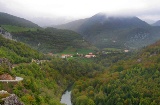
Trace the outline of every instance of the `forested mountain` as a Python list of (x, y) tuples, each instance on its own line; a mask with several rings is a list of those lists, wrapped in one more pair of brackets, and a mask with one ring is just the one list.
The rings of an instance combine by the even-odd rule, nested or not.
[[(25, 23), (23, 19), (6, 14), (1, 13), (0, 17), (4, 17), (0, 21), (2, 26), (1, 31), (3, 35), (7, 31), (11, 32), (12, 36), (17, 41), (6, 39), (0, 35), (0, 77), (4, 74), (8, 74), (14, 77), (18, 76), (23, 78), (23, 81), (11, 83), (0, 83), (0, 90), (6, 90), (17, 95), (24, 104), (29, 105), (62, 105), (60, 102), (60, 98), (67, 87), (72, 85), (72, 101), (73, 105), (159, 105), (160, 103), (160, 41), (147, 47), (145, 47), (139, 51), (125, 53), (121, 51), (106, 52), (104, 51), (97, 53), (96, 57), (88, 59), (83, 57), (75, 57), (62, 59), (57, 57), (48, 56), (38, 52), (39, 51), (46, 53), (50, 52), (53, 53), (59, 53), (69, 49), (72, 52), (76, 52), (80, 49), (84, 50), (89, 49), (93, 50), (97, 49), (85, 40), (88, 40), (93, 44), (100, 48), (120, 48), (118, 49), (127, 48), (139, 48), (154, 42), (160, 38), (160, 28), (155, 26), (151, 26), (145, 22), (136, 17), (124, 17), (106, 16), (102, 14), (97, 14), (90, 18), (79, 20), (61, 26), (59, 27), (71, 29), (70, 30), (50, 28), (51, 27), (43, 29), (33, 24), (27, 21)], [(3, 104), (2, 98), (7, 96), (0, 94), (0, 104)], [(30, 46), (38, 50), (33, 50)], [(4, 19), (8, 19), (6, 23)], [(81, 33), (79, 35), (75, 32)], [(25, 45), (24, 43), (28, 44), (29, 46)]]
[(6, 39), (0, 35), (0, 57), (2, 58), (6, 58), (10, 60), (12, 64), (13, 62), (14, 64), (24, 62), (28, 63), (26, 62), (31, 62), (32, 57), (34, 59), (42, 59), (43, 55), (44, 54), (41, 54), (37, 51), (32, 49), (28, 46), (23, 43), (18, 42), (7, 39)]
[(160, 26), (160, 20), (152, 24), (154, 26)]
[[(63, 105), (61, 104), (60, 103), (60, 98), (62, 94), (68, 86), (72, 84), (77, 80), (81, 78), (87, 77), (92, 78), (99, 72), (103, 71), (103, 67), (99, 66), (99, 65), (92, 62), (88, 63), (83, 62), (75, 60), (69, 60), (58, 58), (48, 58), (51, 60), (46, 60), (43, 54), (39, 53), (22, 43), (3, 38), (4, 37), (0, 36), (0, 78), (1, 76), (2, 78), (3, 74), (14, 76), (12, 77), (19, 76), (25, 79), (21, 82), (8, 82), (10, 83), (2, 82), (0, 84), (0, 90), (7, 90), (8, 92), (16, 94), (25, 105), (35, 104), (36, 105), (40, 105), (44, 104), (51, 105)], [(3, 104), (2, 98), (8, 96), (4, 96), (7, 94), (0, 94), (0, 104)], [(32, 62), (32, 59), (41, 60), (39, 61), (44, 61), (40, 63), (35, 62)], [(17, 66), (12, 67), (13, 64)]]
[[(8, 76), (12, 76), (14, 78), (15, 76), (19, 76), (25, 79), (21, 82), (7, 83), (4, 82), (0, 83), (0, 90), (6, 90), (10, 93), (12, 93), (16, 94), (25, 105), (35, 104), (40, 105), (44, 104), (51, 105), (62, 105), (60, 102), (60, 98), (62, 94), (68, 86), (74, 83), (78, 79), (87, 77), (92, 78), (100, 72), (103, 71), (103, 67), (99, 65), (92, 62), (88, 63), (83, 62), (76, 60), (69, 60), (58, 58), (48, 58), (51, 60), (46, 60), (44, 55), (30, 48), (23, 43), (22, 43), (3, 38), (5, 37), (0, 36), (0, 76), (1, 78), (4, 74)], [(52, 35), (50, 34), (54, 32), (57, 36), (57, 39), (53, 41), (59, 40), (57, 41), (61, 40), (63, 31), (59, 30), (47, 28), (46, 30), (45, 28), (47, 34)], [(81, 40), (82, 38), (74, 32), (70, 31), (64, 31), (65, 32), (69, 32), (65, 34), (66, 36), (65, 38), (70, 40), (79, 39)], [(0, 104), (3, 104), (2, 98), (7, 97), (6, 94), (0, 94)], [(32, 62), (32, 59), (38, 60), (39, 62), (43, 61), (42, 63)], [(39, 30), (42, 34), (46, 32), (43, 30)], [(40, 40), (48, 40), (51, 37), (47, 37), (48, 39), (41, 38), (43, 39)], [(59, 42), (64, 44), (63, 41)], [(66, 41), (66, 46), (68, 45)], [(68, 35), (70, 35), (69, 39)], [(14, 65), (14, 67), (11, 66)], [(55, 30), (57, 31), (52, 31)]]
[[(153, 27), (136, 17), (118, 16), (108, 16), (104, 14), (97, 14), (89, 18), (81, 20), (79, 20), (62, 25), (56, 27), (62, 29), (69, 29), (77, 32), (83, 36), (86, 40), (90, 42), (94, 45), (98, 47), (103, 49), (104, 48), (127, 48), (129, 49), (140, 48), (144, 46), (148, 45), (154, 42), (158, 39), (160, 38), (160, 28), (158, 27)], [(75, 23), (75, 28), (74, 26)]]
[(32, 27), (36, 28), (34, 27), (40, 27), (38, 25), (32, 22), (22, 18), (18, 17), (5, 13), (0, 12), (0, 25), (11, 25), (23, 27), (27, 27), (34, 28)]
[(55, 27), (59, 29), (63, 29), (74, 30), (72, 31), (78, 32), (79, 28), (80, 26), (81, 28), (81, 25), (85, 23), (88, 19), (87, 17), (86, 19), (82, 19), (73, 21), (65, 24), (54, 26), (56, 25), (52, 26)]
[(41, 59), (43, 58), (43, 54), (40, 53), (35, 50), (34, 50), (22, 43), (21, 43), (7, 39), (6, 39), (0, 35), (0, 75), (5, 73), (9, 73), (10, 74), (11, 72), (12, 64), (26, 63), (30, 63), (32, 59)]
[(92, 45), (83, 39), (82, 36), (81, 36), (75, 32), (68, 30), (64, 30), (52, 28), (45, 28), (47, 29), (43, 29), (35, 31), (29, 31), (13, 33), (13, 39), (16, 39), (17, 41), (21, 41), (28, 44), (32, 47), (36, 49), (45, 53), (50, 52), (54, 53), (58, 53), (63, 51), (69, 48), (76, 50), (81, 49), (95, 49)]
[(54, 53), (58, 53), (64, 51), (64, 50), (70, 53), (71, 52), (72, 52), (76, 53), (77, 51), (88, 50), (92, 50), (97, 49), (85, 40), (80, 35), (75, 32), (68, 30), (63, 30), (52, 28), (48, 28), (44, 29), (33, 23), (25, 19), (10, 15), (6, 13), (0, 13), (0, 21), (1, 29), (2, 29), (7, 32), (10, 32), (12, 36), (13, 39), (23, 42), (29, 45), (33, 48), (44, 53), (50, 53), (48, 52)]
[(160, 57), (160, 41), (158, 41), (158, 42), (143, 49), (135, 56), (134, 57), (127, 60), (122, 60), (112, 65), (112, 66), (105, 70), (103, 74), (91, 79), (86, 79), (77, 81), (74, 85), (74, 87), (72, 91), (72, 99), (73, 105), (81, 105), (79, 104), (88, 105), (86, 104), (95, 105), (159, 105), (160, 103), (160, 72), (160, 63), (159, 65)]

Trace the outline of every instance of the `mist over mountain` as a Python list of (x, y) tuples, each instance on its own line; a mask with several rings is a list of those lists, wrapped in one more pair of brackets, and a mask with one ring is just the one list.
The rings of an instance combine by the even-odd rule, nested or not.
[(73, 21), (65, 24), (57, 25), (56, 26), (54, 25), (51, 26), (54, 27), (61, 29), (67, 29), (78, 32), (79, 28), (79, 26), (80, 28), (83, 23), (84, 25), (84, 21), (85, 23), (88, 19), (89, 18), (83, 19)]
[(60, 17), (51, 17), (53, 18), (49, 17), (37, 17), (35, 18), (30, 18), (31, 21), (37, 24), (42, 27), (45, 27), (54, 25), (58, 25), (67, 23), (73, 20), (72, 18)]
[(99, 13), (89, 18), (78, 20), (65, 24), (57, 26), (55, 27), (58, 28), (63, 29), (67, 29), (75, 31), (82, 35), (84, 38), (99, 48), (105, 48), (109, 47), (114, 48), (130, 48), (128, 49), (140, 48), (147, 45), (152, 43), (156, 41), (156, 40), (160, 38), (159, 33), (160, 32), (158, 27), (153, 27), (144, 21), (143, 21), (137, 17), (131, 16), (118, 16), (114, 15), (112, 16)]
[[(78, 20), (66, 24), (55, 26), (62, 29), (57, 29), (52, 27), (42, 28), (35, 24), (27, 20), (4, 13), (0, 14), (0, 15), (0, 34), (0, 91), (0, 105), (5, 103), (4, 98), (8, 99), (7, 104), (11, 104), (10, 102), (15, 99), (8, 98), (9, 94), (5, 90), (9, 91), (17, 95), (24, 104), (29, 105), (31, 104), (36, 105), (63, 105), (60, 102), (66, 90), (72, 91), (69, 95), (73, 98), (66, 100), (75, 105), (154, 105), (159, 105), (160, 101), (160, 83), (159, 85), (160, 77), (160, 41), (156, 41), (160, 39), (160, 26), (152, 26), (138, 18), (133, 16), (130, 16), (97, 14), (92, 17)], [(20, 77), (24, 81), (16, 81), (16, 76)], [(8, 78), (17, 82), (11, 83)], [(40, 20), (47, 24), (44, 19)], [(135, 50), (128, 51), (131, 49), (139, 49)], [(5, 36), (9, 36), (7, 40)], [(142, 48), (143, 47), (149, 45), (150, 46)], [(37, 51), (43, 52), (41, 54)], [(99, 48), (98, 50), (95, 46)], [(150, 45), (151, 43), (155, 44)]]
[(30, 28), (36, 27), (40, 27), (38, 25), (28, 20), (15, 16), (5, 13), (0, 12), (0, 25), (14, 25), (24, 27), (32, 27)]
[(154, 26), (160, 26), (160, 20), (158, 20), (158, 21), (152, 24)]

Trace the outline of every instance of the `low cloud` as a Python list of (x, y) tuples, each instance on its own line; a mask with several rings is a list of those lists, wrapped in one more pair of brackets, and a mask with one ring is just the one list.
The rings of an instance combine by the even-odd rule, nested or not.
[[(66, 0), (68, 1), (60, 0), (12, 0), (1, 0), (0, 3), (0, 12), (3, 12), (11, 14), (17, 16), (35, 21), (35, 18), (39, 18), (40, 17), (55, 21), (52, 24), (57, 23), (55, 24), (61, 23), (74, 18), (80, 19), (81, 18), (86, 18), (91, 16), (97, 13), (102, 12), (113, 15), (128, 16), (136, 16), (146, 20), (152, 20), (157, 21), (155, 20), (160, 20), (160, 1), (158, 0), (118, 0), (120, 1), (114, 0), (96, 0), (92, 1), (80, 0), (82, 1), (76, 0)], [(62, 18), (63, 16), (63, 19), (56, 19), (58, 18)], [(45, 19), (43, 19), (44, 24), (45, 23)]]

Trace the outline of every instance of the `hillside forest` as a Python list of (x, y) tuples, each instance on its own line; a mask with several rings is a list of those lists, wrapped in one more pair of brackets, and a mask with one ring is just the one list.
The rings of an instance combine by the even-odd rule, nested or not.
[[(152, 26), (141, 20), (136, 17), (128, 18), (118, 18), (110, 17), (107, 19), (102, 15), (96, 15), (87, 19), (83, 19), (78, 21), (73, 29), (69, 30), (61, 28), (60, 30), (52, 27), (43, 28), (27, 20), (4, 13), (0, 13), (0, 90), (6, 90), (9, 93), (4, 94), (0, 91), (0, 104), (5, 104), (4, 100), (12, 94), (17, 95), (19, 101), (26, 105), (65, 105), (60, 102), (62, 96), (69, 86), (71, 89), (71, 99), (72, 105), (160, 105), (160, 51), (159, 30), (159, 26)], [(24, 80), (13, 82), (2, 82), (2, 80), (15, 80), (16, 77), (20, 77)], [(83, 35), (74, 30), (79, 30), (79, 26)], [(99, 27), (104, 27), (102, 34)], [(11, 38), (6, 38), (7, 34), (11, 36)], [(108, 26), (108, 21), (112, 27)], [(123, 27), (118, 23), (123, 23)], [(93, 43), (93, 39), (98, 43)], [(125, 43), (129, 46), (129, 47), (125, 47)], [(130, 47), (134, 42), (134, 47)], [(62, 57), (62, 55), (67, 55), (66, 57)], [(100, 23), (104, 20), (104, 24)], [(111, 35), (113, 31), (114, 37)], [(136, 27), (140, 25), (142, 27)], [(91, 57), (85, 57), (86, 55)], [(94, 38), (91, 37), (93, 34)], [(74, 22), (72, 22), (71, 27)], [(108, 27), (107, 30), (104, 29)], [(118, 37), (116, 33), (118, 33)], [(126, 43), (127, 39), (128, 43)]]

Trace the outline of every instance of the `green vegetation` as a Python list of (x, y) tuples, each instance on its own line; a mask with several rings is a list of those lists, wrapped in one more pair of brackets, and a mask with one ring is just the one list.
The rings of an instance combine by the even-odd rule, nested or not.
[[(7, 60), (7, 64), (1, 64), (0, 67), (0, 74), (8, 73), (13, 76), (19, 76), (25, 78), (22, 82), (10, 84), (1, 83), (0, 85), (0, 89), (7, 90), (12, 93), (15, 93), (21, 100), (23, 102), (27, 105), (33, 104), (36, 105), (46, 104), (53, 105), (61, 105), (60, 102), (60, 98), (62, 94), (69, 85), (72, 84), (79, 79), (84, 78), (92, 78), (100, 72), (101, 72), (105, 69), (104, 68), (92, 62), (89, 63), (78, 61), (75, 59), (65, 59), (55, 58), (50, 61), (46, 61), (42, 63), (39, 64), (35, 63), (31, 63), (31, 59), (42, 59), (43, 55), (25, 45), (25, 44), (10, 40), (6, 39), (1, 36), (0, 37), (0, 58), (9, 59)], [(9, 68), (9, 64), (8, 66), (9, 60), (12, 64), (16, 64), (15, 68), (11, 70)]]
[(78, 105), (83, 104), (87, 105), (86, 102), (92, 102), (92, 104), (90, 105), (133, 105), (131, 104), (138, 105), (159, 105), (160, 103), (160, 83), (159, 85), (160, 77), (160, 72), (159, 68), (160, 68), (159, 62), (160, 56), (160, 41), (144, 49), (140, 52), (134, 57), (126, 60), (122, 60), (116, 63), (111, 65), (104, 73), (94, 78), (82, 80), (75, 82), (72, 92), (72, 101), (74, 105)]
[(11, 63), (20, 63), (24, 62), (28, 63), (26, 62), (31, 62), (32, 57), (34, 59), (40, 59), (44, 56), (43, 55), (39, 53), (35, 50), (34, 50), (22, 43), (21, 43), (7, 39), (3, 38), (0, 34), (0, 55), (1, 59), (3, 57), (9, 59), (10, 62), (11, 60)]
[(110, 53), (119, 53), (124, 51), (122, 49), (114, 48), (104, 48), (103, 51), (104, 52), (107, 54)]
[(12, 32), (18, 32), (31, 31), (36, 31), (37, 29), (36, 28), (32, 28), (22, 27), (9, 25), (2, 25), (2, 27), (6, 30), (11, 33)]
[[(134, 45), (132, 47), (139, 45), (145, 45), (151, 43), (150, 40), (151, 36), (147, 37), (148, 33), (152, 33), (155, 39), (158, 39), (157, 33), (160, 29), (156, 27), (152, 28), (145, 23), (135, 18), (131, 18), (132, 21), (129, 28), (128, 23), (122, 24), (125, 20), (122, 19), (118, 20), (118, 25), (113, 24), (116, 19), (112, 18), (109, 22), (109, 29), (105, 31), (102, 30), (108, 28), (108, 24), (104, 27), (99, 23), (98, 19), (94, 17), (90, 20), (81, 20), (86, 22), (85, 24), (77, 25), (76, 29), (82, 25), (86, 25), (85, 27), (81, 27), (82, 34), (88, 36), (83, 36), (97, 46), (104, 49), (105, 52), (112, 52), (106, 54), (100, 51), (96, 58), (86, 59), (88, 58), (79, 57), (75, 55), (73, 58), (69, 58), (63, 59), (46, 56), (38, 52), (39, 51), (46, 53), (75, 54), (77, 53), (82, 54), (86, 54), (90, 52), (94, 52), (96, 48), (86, 41), (78, 34), (72, 31), (55, 29), (54, 28), (36, 29), (37, 26), (27, 21), (4, 13), (0, 13), (0, 25), (13, 34), (13, 38), (24, 43), (22, 43), (6, 39), (0, 36), (0, 74), (9, 74), (12, 76), (19, 76), (24, 78), (22, 82), (8, 84), (4, 83), (0, 83), (0, 89), (6, 90), (11, 93), (15, 93), (25, 105), (61, 105), (60, 100), (62, 93), (66, 90), (68, 86), (73, 85), (72, 94), (72, 99), (73, 105), (159, 105), (160, 103), (160, 41), (143, 49), (139, 52), (133, 53), (132, 52), (124, 53), (119, 50), (129, 45)], [(42, 63), (31, 62), (32, 59), (38, 59)], [(32, 49), (24, 44), (26, 43), (34, 48), (38, 50), (38, 51)], [(9, 95), (0, 95), (0, 99)], [(143, 27), (134, 28), (137, 24)], [(14, 64), (14, 68), (11, 69), (12, 64)], [(142, 39), (146, 40), (141, 44)], [(97, 19), (95, 23), (92, 20)], [(135, 35), (141, 35), (136, 37)]]
[(62, 52), (60, 53), (63, 54), (78, 54), (76, 53), (81, 54), (87, 54), (91, 52), (96, 52), (92, 49), (79, 49), (71, 47), (69, 47)]
[[(16, 84), (10, 85), (7, 88), (6, 85), (0, 84), (0, 89), (10, 89), (14, 93), (20, 97), (21, 101), (28, 105), (32, 104), (37, 105), (45, 104), (54, 105), (61, 105), (60, 98), (62, 94), (68, 86), (74, 83), (72, 93), (72, 101), (74, 105), (113, 105), (111, 104), (120, 105), (127, 105), (132, 104), (137, 105), (141, 104), (150, 105), (158, 105), (160, 101), (159, 97), (160, 95), (160, 90), (159, 79), (160, 73), (159, 69), (160, 67), (159, 63), (160, 55), (160, 41), (150, 46), (145, 48), (135, 56), (133, 53), (121, 53), (99, 54), (98, 58), (87, 59), (75, 57), (74, 59), (67, 59), (53, 58), (49, 61), (44, 62), (39, 64), (33, 63), (29, 63), (32, 58), (37, 59), (41, 59), (42, 55), (21, 43), (5, 39), (2, 37), (0, 38), (1, 48), (1, 52), (8, 50), (11, 51), (10, 55), (4, 55), (8, 53), (2, 53), (1, 56), (7, 58), (14, 63), (20, 63), (12, 70), (11, 74), (25, 78), (23, 81)], [(1, 74), (6, 73), (8, 69), (5, 71), (1, 71)], [(12, 51), (15, 53), (14, 58), (12, 55)], [(19, 60), (22, 56), (25, 60)], [(1, 68), (5, 68), (7, 66), (1, 66)], [(26, 60), (26, 58), (30, 58), (30, 60)], [(107, 69), (104, 71), (105, 66)], [(17, 60), (17, 55), (19, 57)], [(27, 61), (28, 63), (23, 63)]]
[[(25, 45), (25, 44), (14, 41), (7, 39), (3, 38), (0, 34), (0, 56), (1, 60), (0, 69), (0, 74), (6, 73), (13, 74), (9, 71), (11, 71), (10, 69), (12, 64), (26, 63), (30, 63), (32, 59), (41, 59), (43, 58), (43, 54), (39, 53), (36, 51)], [(2, 62), (3, 59), (5, 63)]]
[(84, 37), (84, 39), (88, 41), (92, 44), (98, 48), (102, 49), (105, 48), (111, 48), (126, 49), (124, 48), (130, 49), (134, 49), (141, 48), (157, 41), (160, 37), (159, 38), (160, 27), (155, 27), (151, 26), (145, 22), (136, 17), (116, 16), (107, 16), (104, 14), (99, 13), (91, 17), (84, 19), (77, 20), (69, 23), (57, 26), (54, 26), (60, 29), (67, 29), (72, 30), (80, 34)]
[[(45, 62), (39, 65), (35, 63), (25, 64), (20, 64), (19, 66), (15, 67), (13, 71), (12, 72), (14, 75), (23, 77), (25, 79), (17, 84), (15, 84), (12, 88), (14, 89), (11, 91), (20, 97), (21, 101), (25, 103), (27, 105), (33, 104), (34, 105), (40, 105), (44, 104), (53, 105), (60, 105), (60, 98), (62, 94), (69, 85), (72, 84), (79, 79), (89, 77), (87, 78), (92, 78), (98, 74), (99, 71), (100, 73), (103, 69), (103, 68), (95, 64), (91, 63), (84, 63), (74, 60), (70, 60), (68, 61), (64, 59), (60, 59), (56, 58), (58, 59), (53, 59), (49, 62)], [(1, 89), (7, 88), (2, 86), (1, 86)]]
[(2, 93), (4, 94), (0, 94), (0, 100), (0, 104), (3, 105), (4, 104), (2, 99), (1, 101), (2, 98), (5, 98), (11, 95), (8, 93)]
[(80, 54), (87, 54), (91, 52), (94, 53), (95, 51), (96, 50), (88, 49), (79, 49), (76, 51)]
[(26, 20), (22, 18), (17, 17), (9, 14), (0, 12), (0, 25), (10, 25), (22, 27), (28, 27), (33, 28), (37, 27), (35, 28), (39, 27), (37, 24), (33, 23), (30, 21)]
[(85, 41), (83, 39), (80, 35), (72, 31), (65, 30), (61, 30), (52, 28), (47, 28), (43, 30), (32, 31), (28, 31), (24, 32), (13, 33), (13, 38), (19, 41), (26, 43), (37, 50), (46, 53), (51, 52), (55, 54), (56, 53), (63, 52), (65, 50), (71, 52), (71, 51), (75, 52), (79, 50), (80, 49), (95, 49), (92, 45)]

